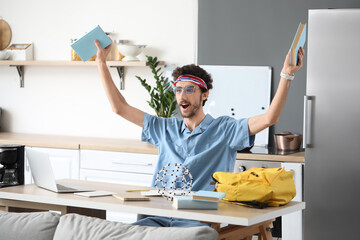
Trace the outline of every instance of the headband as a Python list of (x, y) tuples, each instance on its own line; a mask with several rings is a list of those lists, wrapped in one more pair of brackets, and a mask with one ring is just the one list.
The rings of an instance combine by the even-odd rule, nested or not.
[(185, 81), (192, 82), (196, 84), (202, 88), (207, 89), (207, 85), (206, 85), (205, 81), (200, 78), (196, 77), (192, 75), (182, 75), (178, 77), (174, 83), (174, 85), (175, 87), (178, 82)]

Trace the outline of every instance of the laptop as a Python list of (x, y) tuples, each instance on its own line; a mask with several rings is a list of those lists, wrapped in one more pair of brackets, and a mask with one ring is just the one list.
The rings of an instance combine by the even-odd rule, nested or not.
[(81, 186), (77, 186), (68, 184), (58, 184), (56, 183), (50, 159), (48, 154), (43, 152), (37, 151), (26, 147), (26, 154), (30, 167), (34, 181), (37, 186), (54, 192), (61, 193), (87, 192), (91, 191), (95, 191), (95, 190), (87, 188)]

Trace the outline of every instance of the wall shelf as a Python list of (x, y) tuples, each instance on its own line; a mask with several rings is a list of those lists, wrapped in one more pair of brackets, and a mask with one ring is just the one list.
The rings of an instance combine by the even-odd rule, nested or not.
[[(0, 60), (0, 66), (5, 66), (16, 67), (19, 75), (20, 81), (20, 87), (24, 87), (24, 66), (77, 66), (75, 67), (84, 66), (96, 66), (96, 61), (89, 61), (85, 62), (79, 61), (64, 61), (42, 60), (34, 60), (20, 61), (4, 60)], [(148, 66), (148, 62), (144, 61), (123, 62), (121, 61), (107, 61), (107, 65), (112, 68), (116, 68), (120, 79), (120, 89), (123, 90), (124, 88), (124, 67), (141, 67)], [(160, 62), (161, 66), (165, 62)]]

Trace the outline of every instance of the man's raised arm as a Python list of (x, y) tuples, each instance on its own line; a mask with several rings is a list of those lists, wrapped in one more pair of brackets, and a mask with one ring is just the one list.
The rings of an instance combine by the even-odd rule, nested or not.
[(127, 103), (125, 99), (115, 85), (113, 81), (110, 73), (108, 68), (106, 64), (106, 59), (111, 49), (111, 45), (103, 49), (100, 44), (96, 39), (95, 44), (98, 50), (97, 53), (96, 60), (98, 68), (101, 78), (103, 86), (109, 101), (112, 107), (112, 111), (131, 122), (141, 127), (142, 127), (143, 123), (144, 116), (144, 112), (138, 109), (131, 106)]
[(290, 50), (285, 59), (284, 64), (282, 70), (282, 75), (275, 95), (271, 103), (268, 111), (264, 114), (256, 116), (249, 118), (248, 126), (249, 128), (249, 135), (251, 136), (278, 122), (285, 103), (290, 85), (290, 79), (302, 66), (302, 60), (305, 54), (303, 48), (301, 47), (298, 53), (298, 64), (295, 66), (290, 65)]

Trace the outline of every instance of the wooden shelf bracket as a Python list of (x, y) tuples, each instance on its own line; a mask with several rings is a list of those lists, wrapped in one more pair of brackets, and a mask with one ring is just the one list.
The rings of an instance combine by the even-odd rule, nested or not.
[(16, 67), (19, 75), (20, 85), (21, 88), (24, 88), (24, 66), (22, 65), (9, 65), (12, 67)]
[[(21, 60), (17, 61), (9, 60), (0, 60), (0, 66), (5, 66), (16, 67), (19, 75), (20, 81), (20, 87), (24, 89), (24, 67), (27, 66), (96, 66), (96, 62), (94, 61), (80, 62), (82, 61), (64, 61), (32, 60)], [(145, 61), (123, 62), (121, 61), (107, 61), (107, 65), (112, 68), (116, 68), (118, 75), (120, 79), (120, 84), (119, 89), (124, 91), (125, 87), (125, 80), (124, 82), (125, 74), (125, 67), (144, 67), (149, 64)], [(159, 64), (164, 65), (163, 60)]]

